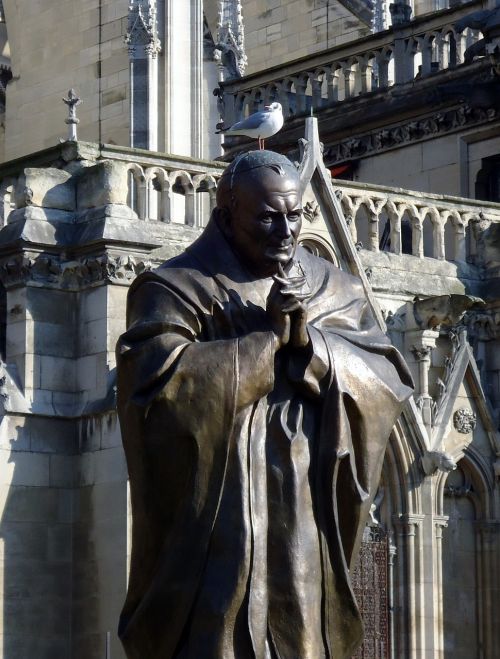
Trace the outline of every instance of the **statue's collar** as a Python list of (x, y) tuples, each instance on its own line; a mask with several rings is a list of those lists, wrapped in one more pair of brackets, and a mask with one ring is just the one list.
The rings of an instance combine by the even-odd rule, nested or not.
[(265, 301), (273, 282), (273, 277), (261, 278), (251, 273), (241, 262), (239, 258), (213, 219), (211, 219), (200, 237), (186, 250), (197, 262), (206, 273), (210, 275), (230, 293), (236, 289), (241, 300), (251, 300), (260, 305), (265, 307)]
[(240, 259), (229, 243), (224, 235), (217, 225), (213, 218), (210, 220), (200, 237), (191, 245), (186, 250), (207, 270), (214, 276), (224, 275), (235, 282), (242, 283), (263, 281), (270, 278), (262, 278), (252, 273), (242, 264)]

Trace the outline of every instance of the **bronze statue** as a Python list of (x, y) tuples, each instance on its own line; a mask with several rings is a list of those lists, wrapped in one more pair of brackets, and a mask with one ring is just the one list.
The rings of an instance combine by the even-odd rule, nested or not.
[(377, 486), (387, 439), (413, 384), (405, 364), (375, 323), (359, 280), (296, 246), (301, 224), (300, 184), (296, 170), (284, 156), (263, 150), (239, 157), (225, 171), (217, 190), (217, 205), (203, 234), (183, 254), (140, 276), (129, 290), (126, 332), (118, 343), (118, 405), (130, 478), (133, 520), (133, 539), (129, 588), (120, 623), (120, 636), (129, 659), (341, 659), (350, 657), (362, 637), (362, 626), (348, 577)]

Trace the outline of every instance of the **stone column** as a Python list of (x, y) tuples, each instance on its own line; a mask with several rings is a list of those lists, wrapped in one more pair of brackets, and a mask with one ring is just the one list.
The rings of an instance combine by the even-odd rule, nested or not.
[(388, 550), (388, 607), (389, 625), (390, 653), (390, 659), (397, 659), (395, 643), (395, 628), (394, 611), (395, 603), (394, 590), (395, 586), (394, 571), (395, 558), (397, 553), (397, 547), (390, 540)]
[(420, 530), (424, 515), (408, 513), (397, 517), (394, 520), (404, 549), (406, 562), (407, 603), (408, 607), (407, 634), (403, 628), (399, 644), (401, 655), (413, 659), (418, 659), (422, 656), (421, 621), (421, 610), (423, 605), (421, 589), (422, 581), (422, 562), (421, 551)]
[(203, 68), (203, 21), (202, 0), (165, 0), (165, 11), (166, 27), (165, 32), (168, 36), (165, 51), (165, 144), (163, 148), (166, 152), (189, 156), (201, 157), (203, 151), (202, 128), (203, 104), (204, 100), (202, 84)]
[(439, 332), (431, 330), (410, 330), (405, 335), (405, 341), (411, 353), (414, 357), (417, 366), (416, 397), (417, 405), (421, 411), (423, 421), (429, 433), (432, 425), (432, 408), (433, 400), (429, 392), (429, 373), (431, 362), (431, 353), (436, 345), (436, 341), (439, 336)]
[(447, 527), (448, 523), (448, 516), (436, 516), (434, 518), (435, 544), (434, 552), (435, 564), (434, 595), (434, 604), (435, 618), (434, 631), (435, 659), (443, 659), (444, 655), (444, 637), (443, 604), (443, 590), (442, 567), (442, 545), (443, 529)]
[(414, 74), (413, 69), (413, 54), (408, 51), (408, 39), (404, 38), (399, 29), (406, 26), (410, 20), (412, 10), (410, 5), (405, 2), (396, 2), (389, 5), (391, 15), (392, 25), (394, 29), (394, 55), (395, 77), (395, 83), (400, 84), (404, 83), (412, 79)]
[(478, 588), (478, 603), (479, 623), (478, 636), (479, 642), (484, 648), (484, 657), (494, 657), (500, 641), (500, 632), (498, 624), (500, 609), (498, 586), (498, 580), (500, 575), (499, 564), (500, 542), (500, 520), (479, 520), (476, 527), (478, 534), (477, 540), (478, 570), (477, 578)]

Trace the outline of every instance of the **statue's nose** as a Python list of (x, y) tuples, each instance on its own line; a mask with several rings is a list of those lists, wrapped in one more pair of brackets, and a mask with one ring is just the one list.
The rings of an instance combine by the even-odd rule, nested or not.
[(280, 215), (277, 231), (281, 238), (286, 238), (291, 237), (292, 233), (291, 232), (290, 225), (288, 219), (285, 214)]

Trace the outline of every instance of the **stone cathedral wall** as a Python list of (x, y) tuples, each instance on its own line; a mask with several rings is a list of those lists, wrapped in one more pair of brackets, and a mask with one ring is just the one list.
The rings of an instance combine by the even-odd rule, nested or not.
[(129, 145), (128, 54), (123, 39), (127, 26), (128, 0), (30, 0), (4, 0), (3, 4), (11, 53), (12, 79), (8, 86), (8, 94), (4, 161), (42, 149), (66, 137), (64, 124), (65, 112), (61, 99), (71, 87), (76, 88), (83, 102), (78, 111), (80, 119), (79, 131), (82, 139)]

